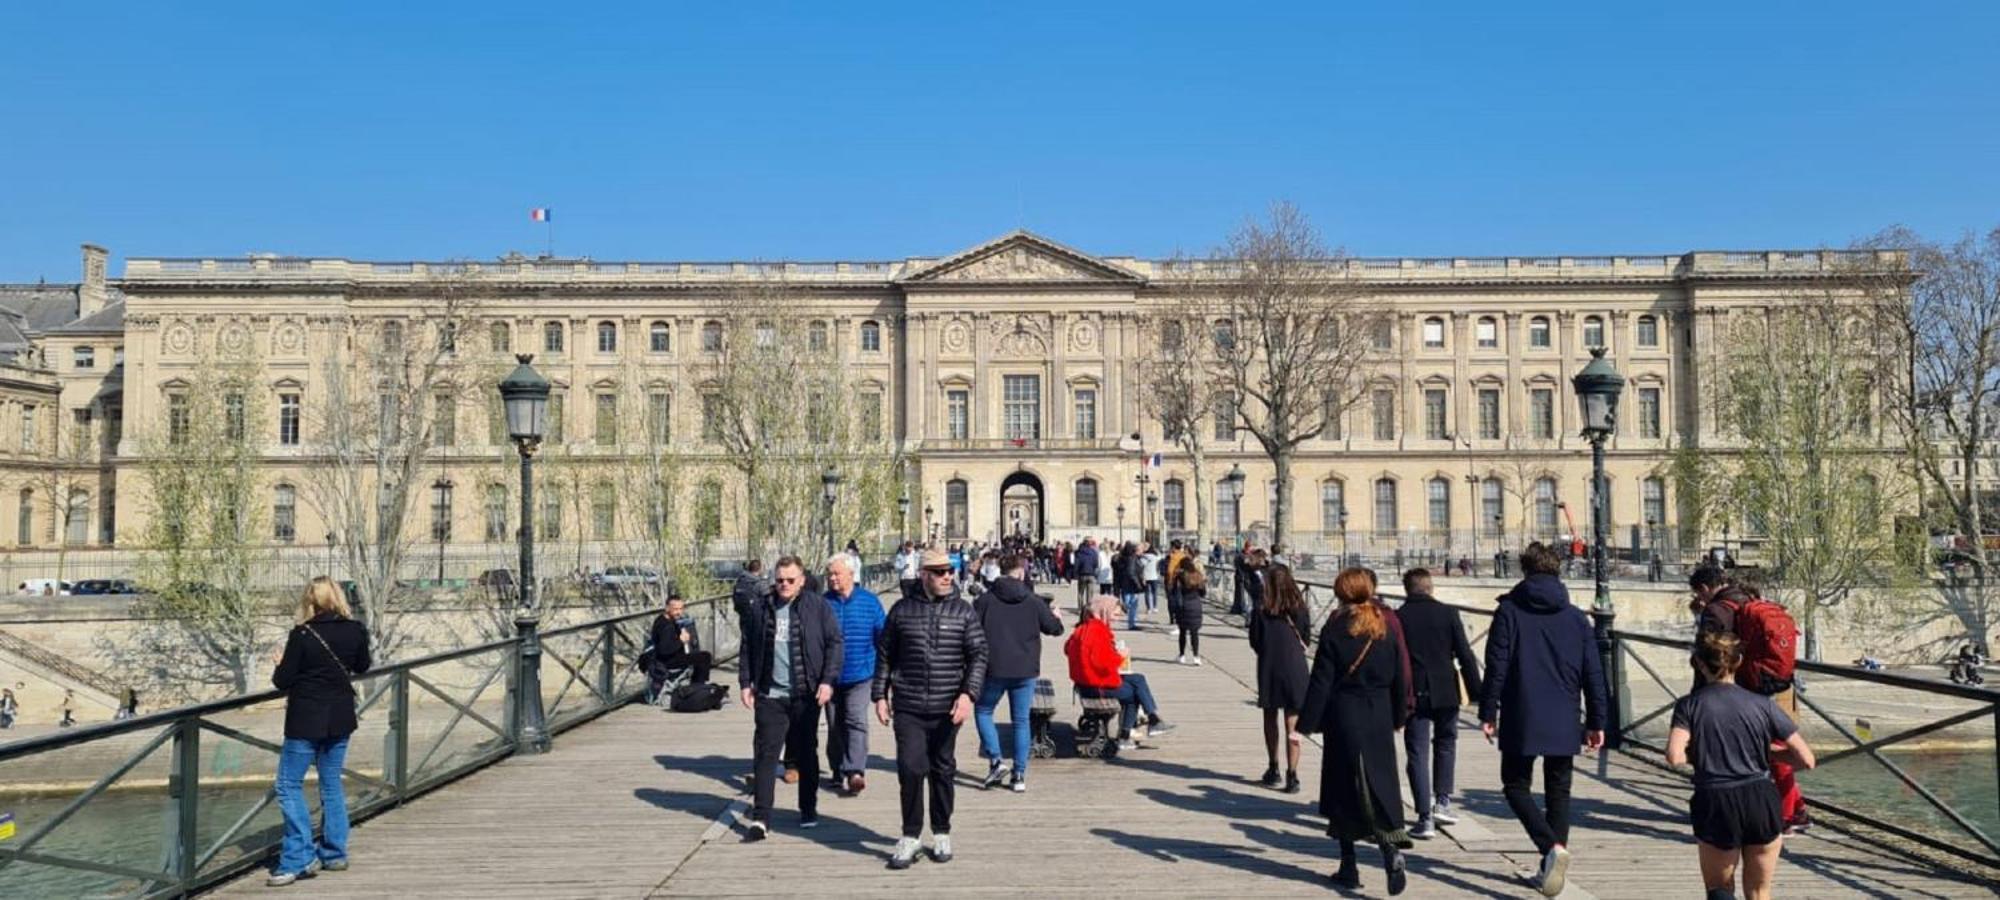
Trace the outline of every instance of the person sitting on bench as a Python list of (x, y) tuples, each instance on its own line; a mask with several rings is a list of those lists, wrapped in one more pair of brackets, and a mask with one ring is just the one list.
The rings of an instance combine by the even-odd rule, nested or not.
[(1085, 618), (1065, 645), (1072, 680), (1079, 697), (1094, 699), (1117, 699), (1121, 704), (1120, 742), (1130, 742), (1139, 711), (1146, 713), (1148, 727), (1145, 738), (1161, 736), (1174, 728), (1160, 718), (1157, 704), (1144, 676), (1129, 671), (1129, 658), (1115, 643), (1109, 623), (1120, 614), (1121, 600), (1109, 595), (1099, 595), (1088, 605)]
[(701, 649), (696, 624), (686, 613), (685, 601), (679, 593), (669, 595), (664, 611), (653, 622), (650, 640), (652, 651), (651, 663), (647, 671), (655, 693), (682, 673), (692, 670), (690, 684), (707, 684), (713, 655)]

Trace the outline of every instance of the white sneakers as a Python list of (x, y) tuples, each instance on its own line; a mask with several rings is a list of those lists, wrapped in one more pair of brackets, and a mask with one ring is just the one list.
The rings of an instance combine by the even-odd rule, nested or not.
[(1185, 654), (1180, 654), (1176, 660), (1177, 664), (1184, 665), (1190, 665), (1190, 658)]
[(1191, 664), (1196, 667), (1200, 667), (1204, 664), (1202, 660), (1198, 655), (1191, 658)]
[(1570, 859), (1570, 854), (1564, 845), (1557, 844), (1545, 853), (1539, 873), (1538, 891), (1548, 897), (1555, 897), (1562, 893), (1566, 880), (1566, 872)]

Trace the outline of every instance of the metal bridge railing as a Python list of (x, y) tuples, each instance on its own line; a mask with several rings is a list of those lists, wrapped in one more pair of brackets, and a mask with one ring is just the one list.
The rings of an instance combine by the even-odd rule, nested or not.
[[(1905, 675), (1801, 660), (1797, 667), (1798, 726), (1816, 750), (1818, 767), (1796, 776), (1808, 807), (1995, 869), (2000, 866), (2000, 691)], [(1692, 640), (1613, 629), (1614, 663), (1611, 670), (1617, 742), (1623, 750), (1662, 763), (1674, 704), (1692, 687)], [(1470, 642), (1482, 651), (1494, 607), (1452, 603), (1465, 616)], [(1317, 631), (1337, 603), (1330, 584), (1303, 580)], [(1234, 592), (1230, 568), (1211, 566), (1210, 606), (1227, 608)], [(1384, 599), (1397, 606), (1402, 597), (1384, 592)]]

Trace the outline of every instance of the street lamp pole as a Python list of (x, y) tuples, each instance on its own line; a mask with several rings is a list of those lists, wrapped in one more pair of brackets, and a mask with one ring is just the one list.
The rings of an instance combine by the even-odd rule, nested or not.
[(1624, 719), (1622, 681), (1617, 675), (1617, 655), (1613, 635), (1615, 611), (1609, 589), (1607, 558), (1608, 499), (1605, 488), (1605, 444), (1615, 428), (1617, 402), (1625, 380), (1605, 358), (1605, 347), (1593, 347), (1591, 360), (1572, 380), (1582, 411), (1583, 434), (1590, 441), (1592, 452), (1593, 573), (1595, 590), (1592, 613), (1596, 638), (1609, 688), (1612, 720), (1606, 730), (1606, 746), (1615, 750), (1620, 744), (1619, 733)]
[(445, 576), (445, 550), (450, 530), (450, 513), (449, 500), (454, 484), (448, 476), (441, 476), (432, 484), (436, 493), (434, 517), (438, 519), (434, 525), (435, 537), (438, 543), (438, 568), (437, 581), (441, 590)]
[(899, 540), (907, 540), (910, 534), (908, 519), (911, 502), (907, 481), (902, 486), (898, 501), (899, 513), (898, 526)]
[(923, 510), (924, 520), (925, 525), (929, 532), (929, 540), (934, 543), (937, 538), (937, 526), (934, 520), (934, 510), (933, 506), (927, 503)]
[(1232, 522), (1234, 530), (1233, 551), (1240, 554), (1243, 548), (1242, 543), (1241, 500), (1243, 495), (1246, 476), (1239, 463), (1234, 465), (1224, 478), (1230, 490), (1232, 509)]
[(826, 539), (826, 556), (829, 560), (836, 551), (836, 540), (833, 513), (841, 477), (837, 468), (829, 464), (823, 472), (821, 477), (823, 488), (823, 515)]
[(533, 496), (532, 461), (545, 429), (550, 383), (530, 365), (534, 354), (516, 354), (517, 366), (499, 386), (509, 431), (520, 455), (521, 513), (519, 533), (520, 604), (514, 621), (520, 641), (514, 727), (517, 754), (537, 754), (549, 752), (550, 744), (540, 686), (539, 671), (542, 653), (538, 632), (539, 618), (537, 587), (533, 566)]
[(1153, 521), (1157, 521), (1157, 508), (1159, 501), (1158, 491), (1148, 491), (1145, 496), (1145, 503), (1142, 513), (1142, 522), (1141, 526), (1142, 538), (1151, 541), (1157, 549), (1162, 542), (1161, 536), (1156, 533), (1150, 537), (1146, 537), (1147, 531)]
[(1118, 528), (1118, 541), (1121, 545), (1124, 543), (1123, 528), (1123, 522), (1126, 511), (1126, 505), (1120, 500), (1115, 509)]

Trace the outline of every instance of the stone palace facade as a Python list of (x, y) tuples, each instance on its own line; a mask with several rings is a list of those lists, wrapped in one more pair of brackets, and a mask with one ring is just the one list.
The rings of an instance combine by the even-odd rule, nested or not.
[[(1140, 323), (1172, 290), (1169, 262), (1087, 254), (1021, 231), (946, 257), (834, 263), (659, 263), (511, 257), (492, 263), (361, 262), (335, 258), (129, 259), (122, 279), (105, 279), (102, 250), (86, 247), (84, 283), (69, 287), (69, 321), (42, 321), (0, 374), (0, 398), (23, 424), (0, 439), (0, 468), (17, 475), (65, 466), (85, 477), (66, 488), (24, 484), (0, 497), (5, 542), (25, 547), (131, 541), (145, 515), (133, 437), (156, 427), (209, 349), (255, 352), (261, 392), (252, 431), (267, 440), (273, 544), (321, 544), (327, 530), (295, 499), (298, 471), (315, 463), (299, 437), (298, 411), (316, 389), (315, 361), (329, 348), (421, 307), (440, 273), (461, 279), (480, 294), (477, 351), (496, 358), (527, 351), (576, 412), (593, 392), (636, 371), (667, 396), (677, 440), (700, 440), (698, 390), (686, 371), (706, 348), (734, 284), (777, 275), (813, 301), (800, 315), (837, 345), (879, 404), (882, 430), (912, 457), (912, 531), (975, 541), (1015, 532), (1056, 539), (1194, 529), (1197, 505), (1189, 460), (1142, 411)], [(1487, 557), (1499, 544), (1588, 530), (1589, 457), (1570, 380), (1599, 345), (1628, 381), (1609, 461), (1613, 543), (1626, 548), (1714, 542), (1715, 535), (1682, 534), (1667, 463), (1677, 448), (1719, 446), (1713, 375), (1730, 319), (1787, 303), (1834, 268), (1832, 253), (1755, 251), (1600, 257), (1353, 259), (1346, 267), (1395, 312), (1362, 401), (1298, 454), (1291, 528), (1302, 551), (1428, 550)], [(1217, 536), (1268, 534), (1274, 493), (1270, 466), (1252, 441), (1222, 426), (1203, 433)], [(479, 401), (438, 454), (440, 466), (508, 458)], [(459, 544), (482, 541), (482, 509), (468, 498), (443, 504), (446, 537)], [(55, 459), (60, 428), (83, 428), (89, 458)], [(1239, 498), (1219, 481), (1236, 464), (1249, 476)], [(587, 428), (572, 428), (566, 440), (588, 444)]]

